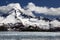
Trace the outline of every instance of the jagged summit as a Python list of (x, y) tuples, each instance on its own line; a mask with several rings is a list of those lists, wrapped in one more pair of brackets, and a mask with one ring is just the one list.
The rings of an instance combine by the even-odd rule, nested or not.
[[(19, 15), (21, 14), (22, 8), (21, 8), (19, 3), (12, 3), (7, 6), (10, 8), (11, 8), (6, 14), (6, 16), (8, 12), (9, 15), (8, 16), (4, 18), (3, 16), (4, 19), (0, 22), (1, 23), (5, 23), (3, 24), (10, 23), (15, 23), (19, 20), (17, 20)], [(0, 20), (1, 20), (1, 19), (0, 18)]]
[(12, 3), (8, 5), (10, 7), (16, 10), (18, 9), (21, 10), (21, 7), (19, 3)]

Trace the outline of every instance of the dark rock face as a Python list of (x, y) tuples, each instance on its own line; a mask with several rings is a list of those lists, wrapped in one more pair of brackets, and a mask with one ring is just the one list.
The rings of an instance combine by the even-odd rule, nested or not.
[(1, 26), (0, 27), (0, 31), (7, 31), (7, 27)]
[(12, 24), (11, 23), (7, 25), (5, 24), (2, 26), (0, 26), (0, 31), (36, 31), (37, 33), (37, 31), (41, 32), (45, 31), (43, 32), (55, 32), (60, 31), (60, 28), (59, 27), (55, 28), (46, 29), (42, 29), (37, 26), (35, 27), (32, 26), (26, 27), (21, 23), (18, 23)]
[(47, 18), (43, 18), (43, 20), (51, 22), (53, 20), (51, 20)]
[(60, 21), (60, 18), (56, 18), (56, 20)]

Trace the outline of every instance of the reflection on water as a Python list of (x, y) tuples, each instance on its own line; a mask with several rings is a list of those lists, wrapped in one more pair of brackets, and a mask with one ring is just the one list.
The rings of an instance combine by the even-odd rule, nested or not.
[(6, 37), (8, 38), (0, 38), (0, 40), (60, 40), (60, 38), (10, 38)]
[[(60, 33), (58, 32), (58, 33), (56, 33), (56, 34), (52, 32), (52, 33), (49, 34), (49, 33), (46, 32), (0, 32), (0, 40), (60, 40)], [(54, 36), (53, 34), (55, 34)], [(45, 37), (44, 35), (46, 35)], [(31, 33), (29, 34), (29, 33)], [(50, 35), (51, 34), (51, 36)], [(57, 35), (58, 34), (58, 36)], [(41, 34), (41, 35), (40, 35)], [(47, 34), (48, 34), (48, 35)], [(55, 36), (56, 35), (56, 36)]]

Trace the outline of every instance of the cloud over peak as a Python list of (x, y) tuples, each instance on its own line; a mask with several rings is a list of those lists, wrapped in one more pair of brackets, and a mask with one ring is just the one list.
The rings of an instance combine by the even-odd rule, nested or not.
[[(31, 3), (27, 3), (29, 4), (23, 8), (22, 9), (19, 3), (11, 3), (5, 6), (0, 6), (0, 12), (6, 13), (10, 11), (12, 9), (18, 10), (17, 9), (21, 10), (24, 14), (33, 16), (35, 15), (31, 12), (35, 11), (33, 12), (37, 13), (41, 14), (41, 13), (45, 15), (60, 15), (60, 6), (59, 8), (55, 8), (51, 7), (51, 8), (39, 6), (36, 6), (34, 3), (30, 2)], [(25, 8), (25, 9), (24, 10), (24, 8)]]
[(13, 3), (9, 4), (5, 6), (0, 6), (0, 12), (6, 13), (12, 9), (14, 8), (15, 9), (21, 9), (21, 8), (19, 3)]

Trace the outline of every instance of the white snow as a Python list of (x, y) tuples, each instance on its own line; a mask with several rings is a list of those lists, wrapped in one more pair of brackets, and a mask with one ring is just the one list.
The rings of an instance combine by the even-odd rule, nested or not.
[(58, 20), (54, 20), (50, 22), (50, 23), (53, 29), (55, 27), (60, 27), (60, 22)]
[(6, 16), (8, 17), (4, 19), (1, 23), (7, 24), (8, 23), (15, 23), (17, 21), (14, 16), (14, 13), (10, 14), (9, 16)]

